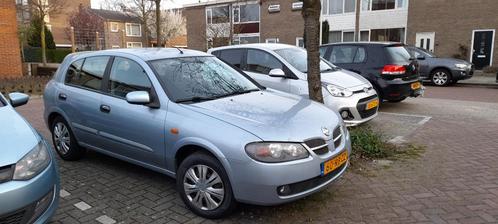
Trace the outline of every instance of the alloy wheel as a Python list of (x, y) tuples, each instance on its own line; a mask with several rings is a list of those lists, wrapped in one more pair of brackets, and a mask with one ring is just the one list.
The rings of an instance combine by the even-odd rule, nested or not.
[(186, 195), (188, 200), (196, 207), (202, 210), (208, 211), (209, 210), (213, 210), (219, 207), (222, 203), (225, 195), (225, 191), (223, 183), (221, 178), (219, 174), (214, 170), (208, 166), (204, 165), (194, 165), (187, 170), (183, 179), (184, 191)]
[(445, 85), (448, 81), (448, 76), (445, 72), (439, 71), (434, 74), (432, 79), (435, 84), (439, 86)]
[(54, 133), (55, 146), (57, 150), (58, 151), (62, 154), (67, 154), (70, 148), (70, 134), (68, 129), (64, 123), (60, 122), (59, 122), (54, 125), (53, 135)]

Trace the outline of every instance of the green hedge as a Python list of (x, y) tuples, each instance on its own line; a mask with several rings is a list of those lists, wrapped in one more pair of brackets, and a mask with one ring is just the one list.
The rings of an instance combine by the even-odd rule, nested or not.
[[(64, 57), (71, 53), (71, 49), (46, 49), (47, 62), (50, 63), (60, 63), (63, 61)], [(41, 48), (26, 47), (23, 49), (24, 53), (24, 61), (27, 62), (42, 62), (41, 57), (42, 59)]]

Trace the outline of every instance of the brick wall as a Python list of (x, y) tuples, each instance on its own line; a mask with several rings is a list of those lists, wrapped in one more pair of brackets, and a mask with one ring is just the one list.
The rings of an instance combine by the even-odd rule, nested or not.
[[(261, 19), (260, 28), (261, 26), (260, 35), (260, 42), (264, 42), (268, 38), (278, 38), (280, 43), (296, 45), (296, 37), (303, 37), (304, 29), (304, 21), (301, 14), (301, 10), (295, 10), (293, 11), (291, 7), (294, 0), (267, 0), (262, 3), (260, 10)], [(270, 13), (268, 11), (268, 7), (272, 4), (280, 4), (280, 12)]]
[[(459, 43), (465, 46), (470, 50), (466, 60), (470, 60), (470, 52), (472, 49), (472, 34), (473, 30), (482, 29), (494, 29), (498, 32), (498, 0), (493, 0), (417, 0), (410, 1), (408, 17), (408, 29), (407, 44), (415, 44), (416, 33), (421, 32), (435, 32), (435, 52), (438, 56), (449, 57), (459, 53), (458, 49)], [(498, 66), (498, 42), (495, 36), (494, 47), (493, 66)]]
[(16, 9), (14, 0), (1, 0), (0, 3), (0, 71), (0, 78), (14, 77), (22, 75), (20, 49), (19, 44), (16, 15)]
[(207, 50), (206, 41), (206, 20), (205, 7), (204, 6), (200, 7), (190, 7), (184, 10), (184, 14), (187, 22), (187, 44), (190, 49), (205, 51)]

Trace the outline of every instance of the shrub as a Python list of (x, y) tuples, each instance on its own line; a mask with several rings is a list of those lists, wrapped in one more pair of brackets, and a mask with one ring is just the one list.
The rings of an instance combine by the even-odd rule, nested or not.
[(16, 78), (10, 79), (0, 79), (0, 91), (4, 94), (15, 92), (19, 92), (28, 94), (33, 95), (42, 95), (46, 84), (52, 77), (25, 76), (27, 77)]
[[(64, 57), (71, 53), (71, 49), (64, 49), (58, 48), (60, 49), (47, 49), (47, 62), (52, 63), (60, 63), (63, 61)], [(24, 58), (25, 62), (41, 62), (41, 48), (30, 47), (26, 47), (23, 49), (24, 53)]]

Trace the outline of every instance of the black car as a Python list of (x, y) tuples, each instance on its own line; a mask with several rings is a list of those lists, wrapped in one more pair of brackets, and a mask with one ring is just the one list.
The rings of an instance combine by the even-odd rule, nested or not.
[(338, 43), (323, 45), (320, 48), (320, 53), (322, 57), (339, 67), (358, 73), (370, 81), (376, 90), (381, 100), (386, 100), (390, 102), (400, 102), (404, 100), (408, 97), (416, 97), (422, 94), (424, 89), (419, 79), (418, 65), (417, 61), (413, 59), (408, 51), (403, 44), (398, 43), (376, 42), (352, 42), (350, 43)]
[(445, 86), (456, 83), (460, 80), (470, 79), (473, 75), (474, 71), (474, 67), (472, 63), (463, 60), (451, 58), (441, 58), (423, 49), (412, 46), (408, 46), (407, 49), (412, 55), (412, 57), (417, 58), (419, 65), (420, 76), (425, 80), (431, 81), (432, 84), (438, 86)]

